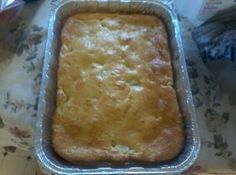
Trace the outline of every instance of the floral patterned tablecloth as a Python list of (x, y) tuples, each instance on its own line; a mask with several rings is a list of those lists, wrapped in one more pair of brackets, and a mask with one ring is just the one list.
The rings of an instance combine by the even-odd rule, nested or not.
[[(7, 150), (9, 146), (18, 148), (32, 151), (33, 145), (34, 126), (36, 115), (41, 73), (42, 64), (47, 33), (47, 26), (51, 5), (51, 1), (38, 1), (31, 4), (25, 5), (18, 14), (10, 28), (5, 35), (0, 41), (0, 146)], [(201, 152), (197, 161), (185, 174), (236, 174), (236, 106), (230, 105), (227, 95), (222, 93), (205, 66), (202, 62), (195, 44), (192, 39), (191, 34), (193, 26), (184, 17), (179, 17), (181, 27), (181, 31), (191, 85), (200, 129), (202, 144)], [(5, 15), (0, 15), (0, 31), (3, 31), (4, 23)]]

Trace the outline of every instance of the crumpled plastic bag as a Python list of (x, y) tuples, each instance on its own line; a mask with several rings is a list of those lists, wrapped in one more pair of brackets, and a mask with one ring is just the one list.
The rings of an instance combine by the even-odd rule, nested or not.
[(236, 104), (236, 6), (234, 6), (217, 14), (198, 27), (193, 30), (193, 39), (195, 40), (200, 51), (200, 54), (204, 62), (212, 74), (214, 78), (219, 85), (222, 91), (229, 94), (229, 98), (231, 103)]

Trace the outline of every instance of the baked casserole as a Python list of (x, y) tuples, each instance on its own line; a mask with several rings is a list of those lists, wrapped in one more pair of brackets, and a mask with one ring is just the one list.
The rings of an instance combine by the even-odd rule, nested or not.
[(90, 13), (86, 14), (78, 14), (68, 18), (64, 25), (61, 35), (61, 48), (59, 58), (59, 66), (57, 76), (57, 106), (53, 120), (53, 146), (56, 152), (63, 158), (71, 162), (118, 161), (144, 161), (148, 162), (161, 161), (166, 161), (174, 158), (181, 151), (184, 141), (184, 134), (182, 117), (179, 108), (175, 89), (173, 87), (173, 80), (170, 50), (168, 44), (168, 36), (164, 25), (162, 21), (156, 17), (147, 15), (127, 14), (111, 14)]

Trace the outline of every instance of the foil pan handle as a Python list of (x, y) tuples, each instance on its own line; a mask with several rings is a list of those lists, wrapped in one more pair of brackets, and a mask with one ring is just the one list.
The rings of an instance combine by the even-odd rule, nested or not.
[[(158, 1), (163, 3), (167, 5), (172, 8), (173, 8), (173, 0), (155, 0), (153, 1)], [(51, 3), (52, 7), (56, 7), (59, 3), (63, 2), (63, 0), (52, 0)], [(130, 2), (133, 0), (126, 0), (124, 1)], [(120, 2), (124, 0), (119, 0)], [(103, 0), (106, 1), (110, 1), (108, 0)], [(139, 0), (141, 1), (143, 0)]]
[(161, 2), (167, 5), (172, 8), (173, 8), (173, 0), (155, 0)]

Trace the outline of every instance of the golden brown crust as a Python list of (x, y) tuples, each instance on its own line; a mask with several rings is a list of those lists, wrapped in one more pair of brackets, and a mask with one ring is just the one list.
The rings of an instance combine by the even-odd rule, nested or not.
[(163, 161), (172, 159), (179, 153), (183, 145), (183, 128), (182, 117), (179, 111), (175, 90), (172, 87), (173, 82), (172, 75), (171, 62), (168, 45), (167, 35), (163, 23), (155, 17), (150, 16), (138, 15), (98, 14), (81, 14), (69, 18), (65, 24), (62, 33), (62, 43), (60, 55), (58, 74), (57, 108), (54, 116), (53, 127), (53, 145), (55, 150), (60, 156), (69, 161), (75, 162), (82, 161), (88, 162), (93, 161), (127, 161), (131, 160), (146, 161), (150, 162), (155, 161)]

